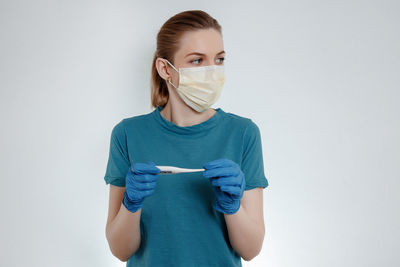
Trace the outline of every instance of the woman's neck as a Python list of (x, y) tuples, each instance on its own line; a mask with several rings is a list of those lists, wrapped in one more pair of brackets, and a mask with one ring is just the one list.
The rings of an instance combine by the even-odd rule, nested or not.
[(199, 124), (207, 120), (213, 116), (217, 112), (213, 108), (209, 108), (203, 112), (199, 112), (195, 111), (185, 104), (176, 103), (178, 104), (173, 106), (169, 100), (164, 108), (160, 112), (163, 117), (167, 120), (181, 127), (185, 127), (194, 125)]

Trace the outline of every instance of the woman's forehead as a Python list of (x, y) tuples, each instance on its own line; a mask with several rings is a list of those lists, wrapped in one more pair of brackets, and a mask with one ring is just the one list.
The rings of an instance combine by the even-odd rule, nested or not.
[(204, 54), (209, 55), (215, 55), (224, 50), (222, 36), (218, 31), (211, 29), (202, 30), (186, 32), (182, 37), (180, 41), (180, 48), (178, 52), (180, 57), (184, 57), (191, 53), (195, 52)]

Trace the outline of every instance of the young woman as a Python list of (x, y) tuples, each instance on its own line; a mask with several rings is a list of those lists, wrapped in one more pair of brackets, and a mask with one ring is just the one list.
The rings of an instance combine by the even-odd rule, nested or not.
[[(109, 159), (104, 179), (110, 186), (109, 211), (106, 229), (106, 236), (112, 253), (122, 261), (127, 261), (127, 266), (241, 266), (241, 257), (248, 262), (260, 252), (264, 237), (263, 198), (262, 189), (269, 185), (264, 174), (261, 139), (259, 128), (251, 119), (210, 107), (219, 97), (225, 80), (224, 65), (224, 51), (221, 28), (217, 21), (204, 11), (192, 10), (177, 14), (164, 23), (157, 36), (157, 46), (153, 61), (152, 72), (151, 105), (156, 109), (149, 113), (123, 119), (114, 126), (111, 135)], [(201, 171), (167, 174), (161, 173), (161, 166), (173, 166)]]

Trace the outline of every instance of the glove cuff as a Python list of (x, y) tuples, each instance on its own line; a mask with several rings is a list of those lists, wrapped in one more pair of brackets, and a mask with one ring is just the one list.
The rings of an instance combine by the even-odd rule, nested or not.
[(133, 213), (137, 211), (142, 207), (143, 201), (138, 202), (134, 202), (130, 200), (128, 196), (126, 191), (125, 191), (123, 200), (122, 202), (126, 209)]
[(217, 202), (215, 202), (214, 207), (216, 210), (222, 213), (231, 215), (232, 214), (236, 213), (240, 208), (240, 200), (237, 200), (232, 203), (233, 204), (226, 205), (222, 205)]

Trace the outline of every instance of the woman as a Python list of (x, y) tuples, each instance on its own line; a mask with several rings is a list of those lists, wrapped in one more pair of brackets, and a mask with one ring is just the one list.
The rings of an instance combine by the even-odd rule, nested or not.
[[(176, 14), (163, 25), (157, 36), (157, 49), (153, 58), (151, 100), (154, 111), (147, 114), (125, 118), (113, 127), (111, 137), (109, 159), (104, 179), (110, 186), (109, 211), (106, 229), (106, 236), (112, 253), (130, 266), (241, 266), (241, 258), (248, 261), (255, 257), (261, 249), (264, 237), (263, 200), (262, 189), (268, 186), (264, 171), (259, 127), (250, 119), (226, 112), (220, 108), (209, 108), (218, 98), (225, 80), (223, 63), (224, 57), (221, 26), (204, 11), (194, 10)], [(161, 174), (157, 166), (166, 165), (205, 170), (198, 172)]]

